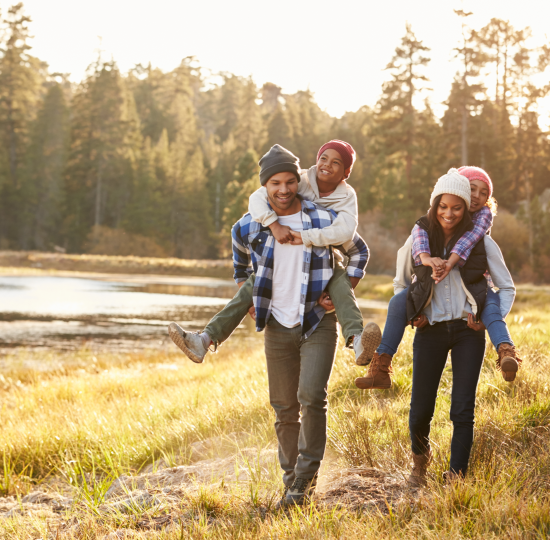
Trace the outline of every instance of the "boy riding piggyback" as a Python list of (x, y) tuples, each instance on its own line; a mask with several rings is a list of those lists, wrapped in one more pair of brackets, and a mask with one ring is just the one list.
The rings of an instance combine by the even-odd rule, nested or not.
[[(358, 221), (357, 197), (355, 191), (346, 181), (350, 176), (356, 156), (353, 147), (344, 141), (331, 140), (319, 149), (316, 165), (306, 170), (300, 170), (298, 157), (279, 145), (273, 146), (260, 160), (260, 182), (262, 186), (250, 196), (249, 211), (251, 218), (271, 233), (279, 244), (301, 245), (316, 252), (337, 247), (333, 252), (336, 263), (333, 276), (319, 301), (320, 305), (328, 311), (335, 310), (348, 348), (353, 346), (357, 364), (364, 365), (369, 363), (380, 340), (380, 331), (377, 325), (368, 324), (363, 331), (363, 321), (353, 290), (364, 275), (364, 267), (368, 260), (368, 252), (365, 245), (364, 253), (357, 257), (350, 257), (347, 267), (342, 264), (343, 258), (339, 252), (347, 253), (346, 247), (355, 235)], [(174, 323), (169, 326), (170, 336), (177, 346), (193, 361), (202, 362), (210, 347), (214, 349), (229, 337), (248, 312), (255, 318), (256, 313), (253, 303), (256, 276), (252, 273), (247, 280), (238, 283), (239, 291), (226, 307), (211, 320), (202, 333), (187, 332)], [(296, 230), (281, 222), (268, 201), (265, 181), (283, 169), (287, 170), (290, 164), (295, 169), (298, 180), (298, 195), (302, 198), (331, 210), (335, 218), (330, 225), (323, 228), (304, 228)], [(285, 194), (279, 191), (278, 198), (284, 198)]]

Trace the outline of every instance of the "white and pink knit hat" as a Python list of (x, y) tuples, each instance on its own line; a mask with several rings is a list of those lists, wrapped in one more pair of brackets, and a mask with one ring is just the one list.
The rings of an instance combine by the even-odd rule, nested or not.
[(440, 195), (445, 194), (451, 194), (460, 197), (466, 202), (467, 209), (469, 210), (471, 202), (471, 190), (470, 183), (467, 177), (463, 176), (456, 168), (451, 168), (446, 175), (444, 175), (438, 179), (430, 198), (430, 205), (432, 205), (435, 198)]

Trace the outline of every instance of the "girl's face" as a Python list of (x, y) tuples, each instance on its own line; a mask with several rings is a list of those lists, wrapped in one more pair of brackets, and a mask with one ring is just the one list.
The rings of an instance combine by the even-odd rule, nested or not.
[(461, 198), (457, 196), (449, 194), (444, 194), (441, 198), (436, 213), (438, 222), (439, 222), (446, 236), (452, 235), (455, 230), (463, 218), (466, 207), (465, 201)]
[(471, 199), (470, 212), (475, 212), (483, 207), (486, 203), (489, 197), (489, 189), (486, 183), (480, 180), (470, 180), (471, 192)]

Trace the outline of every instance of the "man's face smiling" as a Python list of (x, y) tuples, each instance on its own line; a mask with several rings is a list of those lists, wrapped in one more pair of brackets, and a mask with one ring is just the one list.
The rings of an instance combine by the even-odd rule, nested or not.
[(265, 185), (269, 201), (273, 209), (277, 214), (282, 216), (287, 215), (291, 215), (298, 212), (301, 207), (300, 201), (296, 197), (298, 190), (298, 182), (297, 178), (293, 173), (287, 172), (282, 172), (276, 174), (269, 179)]

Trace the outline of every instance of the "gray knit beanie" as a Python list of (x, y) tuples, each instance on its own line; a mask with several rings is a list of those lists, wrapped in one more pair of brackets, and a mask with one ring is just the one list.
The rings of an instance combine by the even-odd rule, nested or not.
[(456, 168), (451, 168), (446, 175), (439, 178), (434, 188), (430, 198), (430, 205), (432, 205), (435, 198), (440, 195), (445, 194), (451, 194), (462, 198), (466, 203), (467, 209), (469, 210), (471, 202), (471, 189), (469, 180), (464, 176), (460, 174)]
[(278, 173), (285, 172), (289, 172), (294, 174), (299, 182), (300, 180), (300, 169), (299, 158), (295, 156), (292, 152), (277, 144), (276, 144), (259, 160), (260, 170), (260, 182), (263, 187), (271, 177)]

